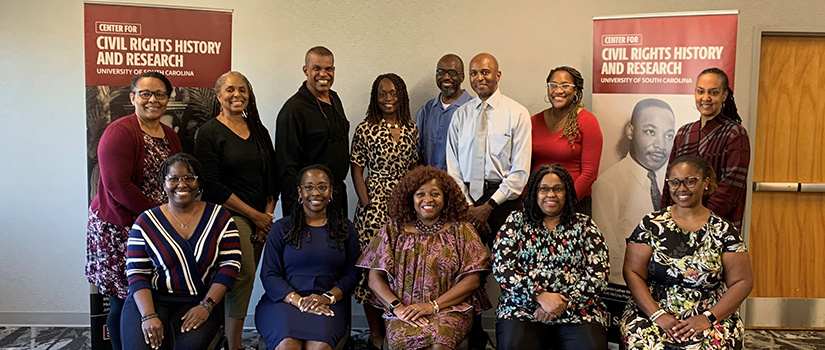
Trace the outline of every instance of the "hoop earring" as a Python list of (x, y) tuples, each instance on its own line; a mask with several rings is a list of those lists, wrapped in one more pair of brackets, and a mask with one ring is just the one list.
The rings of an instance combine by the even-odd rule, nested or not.
[(546, 103), (550, 103), (549, 95), (545, 95), (545, 99), (544, 99)]

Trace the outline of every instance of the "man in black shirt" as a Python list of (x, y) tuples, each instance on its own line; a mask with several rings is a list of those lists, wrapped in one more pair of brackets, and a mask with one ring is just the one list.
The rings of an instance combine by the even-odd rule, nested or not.
[(346, 188), (344, 181), (349, 170), (349, 141), (348, 137), (350, 125), (345, 115), (343, 106), (337, 93), (331, 90), (335, 72), (333, 52), (322, 46), (317, 46), (310, 49), (306, 54), (303, 71), (307, 78), (294, 95), (285, 102), (277, 117), (275, 136), (275, 150), (279, 173), (279, 183), (281, 191), (282, 212), (284, 216), (290, 215), (297, 201), (298, 172), (304, 167), (314, 164), (323, 164), (331, 169), (335, 178), (334, 189), (347, 214)]

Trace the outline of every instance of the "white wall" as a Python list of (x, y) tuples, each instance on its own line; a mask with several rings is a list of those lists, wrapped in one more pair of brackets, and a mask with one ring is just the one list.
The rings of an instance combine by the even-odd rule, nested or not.
[[(353, 128), (363, 119), (372, 80), (380, 73), (396, 72), (407, 81), (414, 110), (437, 93), (433, 79), (436, 60), (447, 51), (459, 54), (467, 61), (478, 52), (489, 51), (498, 57), (503, 74), (500, 89), (535, 113), (544, 108), (544, 78), (551, 68), (562, 64), (579, 67), (587, 80), (585, 103), (590, 100), (592, 17), (633, 13), (740, 9), (735, 96), (747, 128), (754, 130), (755, 101), (749, 96), (757, 57), (753, 57), (754, 27), (821, 28), (825, 2), (796, 0), (777, 2), (747, 0), (682, 2), (651, 0), (619, 1), (433, 1), (415, 0), (384, 2), (355, 0), (257, 1), (131, 0), (137, 2), (218, 8), (234, 7), (233, 68), (247, 74), (257, 90), (263, 121), (272, 130), (277, 111), (304, 79), (301, 70), (304, 52), (313, 45), (325, 45), (335, 52), (337, 71), (334, 89), (340, 93)], [(82, 1), (4, 0), (0, 3), (0, 150), (0, 302), (0, 324), (88, 323), (88, 285), (84, 278), (86, 202), (86, 153), (83, 36), (83, 5)]]

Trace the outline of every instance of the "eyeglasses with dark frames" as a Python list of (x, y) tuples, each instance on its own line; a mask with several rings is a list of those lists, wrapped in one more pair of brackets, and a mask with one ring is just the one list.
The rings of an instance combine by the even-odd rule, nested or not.
[(538, 193), (542, 195), (545, 195), (551, 192), (551, 191), (555, 194), (560, 194), (565, 193), (565, 190), (563, 186), (556, 186), (552, 187), (542, 186), (538, 188)]
[(437, 76), (444, 76), (445, 74), (448, 75), (453, 78), (458, 77), (461, 73), (455, 70), (450, 70), (438, 69), (436, 72)]
[(195, 183), (199, 177), (194, 175), (189, 175), (181, 177), (168, 175), (165, 179), (169, 184), (173, 185), (177, 185), (182, 181), (183, 181), (187, 184), (191, 185)]
[(153, 96), (155, 96), (157, 100), (165, 100), (170, 96), (167, 92), (159, 90), (157, 91), (145, 90), (141, 90), (139, 91), (135, 91), (134, 93), (142, 99), (144, 100), (148, 100)]
[(699, 178), (695, 176), (693, 177), (688, 177), (684, 179), (680, 180), (675, 178), (666, 179), (666, 182), (671, 189), (678, 189), (683, 183), (686, 188), (691, 189), (695, 187), (698, 182)]

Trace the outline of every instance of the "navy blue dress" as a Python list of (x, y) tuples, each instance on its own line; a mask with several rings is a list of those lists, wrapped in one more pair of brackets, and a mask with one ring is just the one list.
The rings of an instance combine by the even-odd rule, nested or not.
[[(361, 253), (356, 230), (352, 223), (348, 221), (348, 231), (344, 249), (338, 249), (331, 246), (328, 240), (328, 225), (309, 228), (309, 240), (306, 234), (302, 237), (300, 249), (286, 244), (283, 239), (291, 226), (291, 217), (286, 217), (273, 224), (268, 236), (261, 264), (261, 279), (265, 292), (258, 304), (255, 313), (256, 328), (265, 341), (267, 349), (273, 349), (285, 338), (289, 337), (297, 339), (324, 342), (334, 347), (343, 336), (350, 318), (346, 304), (359, 278), (360, 270), (354, 266)], [(344, 301), (329, 306), (335, 315), (331, 317), (303, 312), (283, 300), (293, 290), (301, 296), (307, 296), (313, 293), (321, 295), (335, 286), (344, 292)]]

